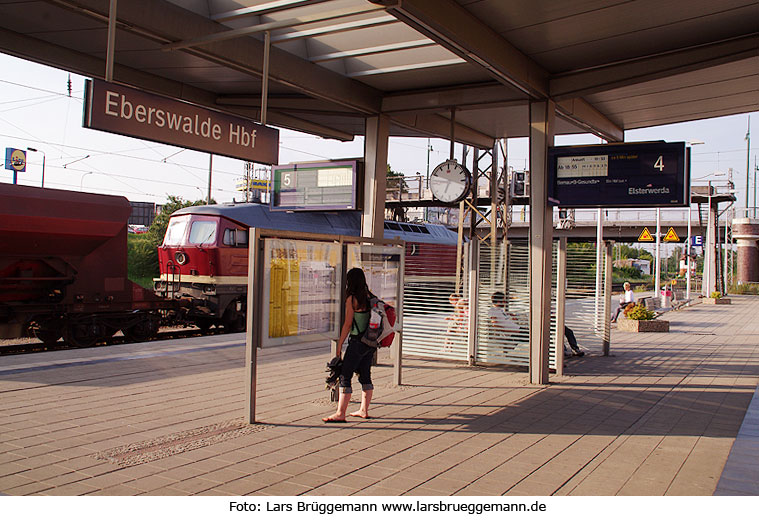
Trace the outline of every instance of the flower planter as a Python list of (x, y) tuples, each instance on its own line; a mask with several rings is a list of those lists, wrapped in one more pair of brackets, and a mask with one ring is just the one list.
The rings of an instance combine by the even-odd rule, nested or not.
[(652, 320), (634, 320), (624, 318), (626, 319), (618, 319), (617, 327), (620, 331), (631, 332), (669, 332), (669, 321), (656, 319)]
[(704, 305), (705, 304), (731, 304), (731, 299), (727, 298), (718, 298), (704, 297), (702, 301)]

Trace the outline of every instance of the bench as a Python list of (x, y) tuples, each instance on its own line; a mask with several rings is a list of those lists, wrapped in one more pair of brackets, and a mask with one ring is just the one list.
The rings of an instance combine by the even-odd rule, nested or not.
[(653, 297), (645, 297), (647, 298), (643, 298), (639, 299), (637, 304), (641, 305), (650, 310), (654, 311), (656, 308), (656, 299)]

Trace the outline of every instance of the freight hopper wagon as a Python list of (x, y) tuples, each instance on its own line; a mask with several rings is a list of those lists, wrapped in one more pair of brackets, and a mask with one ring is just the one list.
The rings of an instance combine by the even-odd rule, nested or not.
[[(360, 212), (296, 212), (270, 211), (266, 205), (241, 203), (184, 208), (172, 214), (163, 243), (159, 248), (160, 278), (154, 280), (154, 288), (157, 294), (177, 301), (182, 309), (178, 315), (205, 330), (213, 326), (221, 327), (230, 332), (245, 330), (248, 264), (248, 229), (252, 227), (266, 229), (326, 234), (360, 236)], [(386, 221), (384, 234), (386, 238), (399, 238), (406, 241), (406, 281), (424, 283), (443, 274), (452, 283), (455, 277), (457, 236), (441, 225), (403, 223)]]
[(166, 307), (166, 301), (127, 279), (127, 222), (131, 209), (127, 198), (5, 184), (0, 184), (0, 338), (16, 338), (30, 332), (48, 345), (62, 337), (67, 344), (79, 347), (89, 346), (108, 339), (121, 330), (129, 341), (146, 341), (157, 333), (159, 325), (159, 309)]

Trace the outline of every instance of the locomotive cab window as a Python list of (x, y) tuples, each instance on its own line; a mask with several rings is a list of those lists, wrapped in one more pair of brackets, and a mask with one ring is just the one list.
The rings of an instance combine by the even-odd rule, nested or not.
[(215, 241), (217, 224), (215, 221), (194, 221), (191, 226), (189, 236), (189, 244), (201, 244), (212, 243)]
[(228, 246), (247, 247), (248, 245), (248, 233), (246, 230), (236, 229), (225, 229), (223, 237), (223, 243)]
[(188, 217), (175, 217), (170, 219), (166, 232), (164, 240), (164, 245), (171, 246), (177, 246), (182, 244), (185, 234), (188, 221)]

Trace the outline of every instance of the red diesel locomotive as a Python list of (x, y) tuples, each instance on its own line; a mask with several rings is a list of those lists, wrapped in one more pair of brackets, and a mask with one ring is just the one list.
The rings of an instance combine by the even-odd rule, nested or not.
[[(154, 289), (159, 296), (177, 300), (182, 310), (182, 317), (191, 321), (203, 330), (216, 326), (231, 332), (244, 330), (247, 292), (248, 258), (248, 229), (252, 227), (290, 231), (356, 236), (360, 235), (360, 212), (294, 212), (272, 211), (266, 205), (241, 203), (184, 208), (174, 213), (171, 217), (163, 243), (159, 248), (160, 278), (155, 280)], [(457, 235), (440, 225), (404, 223), (385, 221), (385, 238), (398, 237), (406, 241), (406, 278), (422, 282), (440, 271), (429, 273), (428, 268), (449, 268), (451, 276), (455, 275)]]

